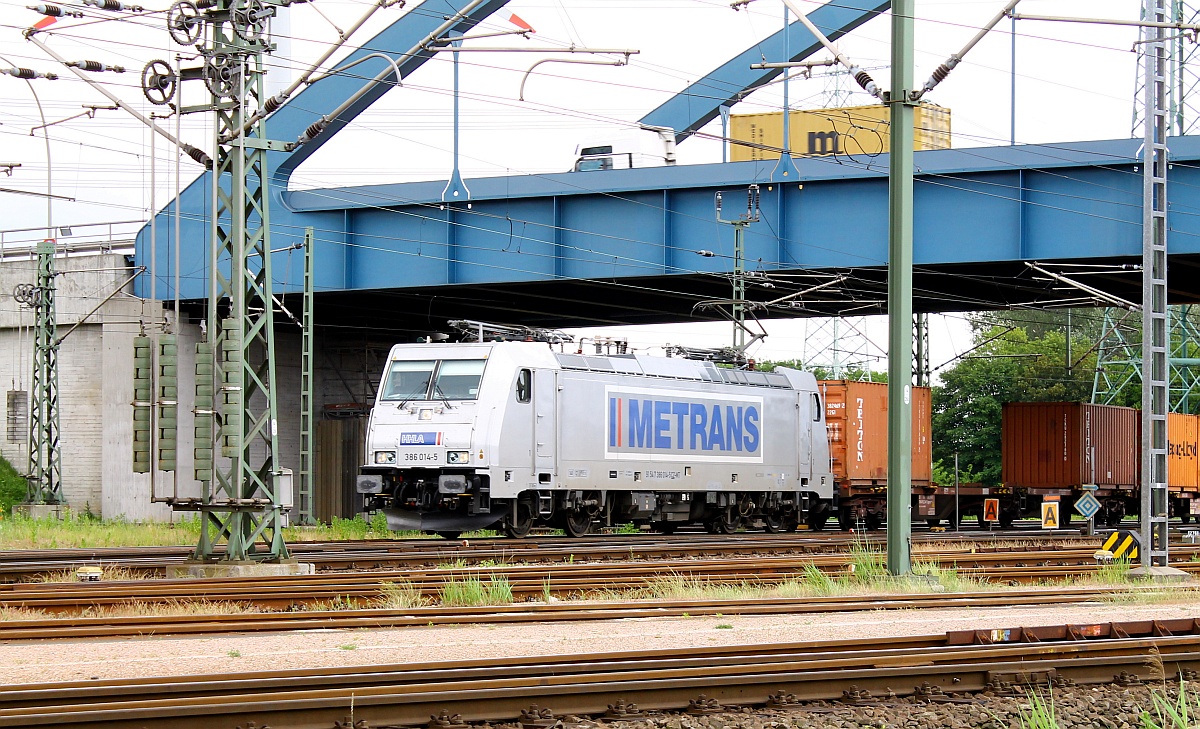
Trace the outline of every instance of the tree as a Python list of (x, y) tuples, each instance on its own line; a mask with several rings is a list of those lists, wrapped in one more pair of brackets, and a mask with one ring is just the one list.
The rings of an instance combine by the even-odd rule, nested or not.
[[(993, 338), (941, 374), (941, 384), (933, 390), (933, 458), (947, 468), (958, 452), (960, 468), (971, 471), (981, 482), (991, 485), (1001, 481), (1001, 431), (1003, 404), (1010, 402), (1084, 402), (1090, 398), (1096, 355), (1091, 351), (1076, 365), (1066, 366), (1066, 333), (1046, 328), (1041, 338), (1031, 339), (1023, 327), (1007, 331), (1002, 327), (996, 326), (987, 330), (976, 330), (976, 343)], [(1073, 337), (1073, 351), (1084, 352), (1091, 345)]]
[[(834, 380), (833, 371), (823, 367), (808, 368), (798, 359), (778, 361), (766, 360), (756, 363), (755, 369), (759, 371), (772, 372), (778, 367), (783, 367), (812, 372), (817, 380)], [(842, 379), (885, 383), (889, 380), (886, 372), (872, 371), (868, 372), (859, 368), (848, 368), (842, 372)]]

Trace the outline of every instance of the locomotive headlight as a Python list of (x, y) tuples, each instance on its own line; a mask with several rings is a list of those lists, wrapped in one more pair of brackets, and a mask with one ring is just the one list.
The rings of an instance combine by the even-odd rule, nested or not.
[(470, 451), (447, 451), (447, 464), (465, 464), (469, 463), (470, 455)]
[(375, 464), (396, 464), (396, 451), (375, 451), (374, 456), (374, 460)]

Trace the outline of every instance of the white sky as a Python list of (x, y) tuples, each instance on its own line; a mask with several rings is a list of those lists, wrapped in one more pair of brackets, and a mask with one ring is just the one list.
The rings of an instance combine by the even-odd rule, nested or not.
[[(609, 139), (691, 82), (781, 26), (784, 6), (777, 0), (761, 0), (736, 13), (725, 0), (513, 0), (508, 7), (538, 31), (531, 42), (515, 36), (474, 42), (476, 46), (579, 46), (638, 49), (629, 67), (545, 64), (526, 82), (526, 102), (517, 100), (522, 75), (538, 54), (463, 54), (462, 171), (468, 177), (563, 171), (571, 166), (577, 144)], [(1018, 144), (1129, 137), (1134, 97), (1137, 28), (1020, 21), (1017, 26), (1016, 98)], [(421, 69), (328, 143), (297, 171), (292, 186), (312, 187), (446, 178), (451, 168), (450, 61), (445, 54)], [(78, 203), (54, 202), (54, 220), (57, 225), (147, 218), (151, 207), (149, 133), (122, 111), (101, 111), (95, 120), (80, 119), (51, 127), (54, 194), (77, 198)], [(1006, 18), (926, 100), (951, 108), (955, 148), (1009, 143), (1011, 61), (1009, 23)], [(140, 69), (152, 58), (169, 59), (182, 48), (171, 44), (160, 12), (128, 22), (103, 22), (72, 28), (78, 21), (60, 21), (49, 41), (63, 56), (126, 65), (130, 72), (93, 77), (146, 114), (166, 109), (147, 104), (139, 90)], [(24, 7), (29, 0), (0, 0), (0, 55), (15, 64), (60, 73), (61, 81), (33, 81), (48, 122), (80, 113), (82, 104), (108, 102), (21, 37), (20, 31), (41, 17)], [(45, 192), (45, 140), (29, 135), (39, 116), (30, 89), (23, 81), (0, 75), (0, 161), (22, 164), (0, 187)], [(1000, 9), (1004, 0), (917, 0), (916, 76), (922, 80)], [(336, 35), (318, 9), (344, 29), (368, 7), (366, 0), (318, 0), (291, 9), (290, 47), (275, 56), (277, 78), (313, 60)], [(875, 19), (840, 42), (842, 49), (887, 88), (890, 15)], [(1132, 0), (1024, 0), (1020, 13), (1136, 19), (1140, 4)], [(715, 347), (729, 342), (727, 325), (667, 326), (632, 334), (637, 344), (681, 343)], [(0, 193), (0, 229), (44, 225), (47, 208), (41, 198)], [(771, 322), (769, 338), (754, 352), (760, 359), (796, 358), (804, 340), (804, 323)], [(790, 84), (793, 109), (828, 106), (832, 90), (848, 90), (847, 81), (819, 74)], [(930, 324), (935, 366), (970, 345), (961, 317), (937, 318)], [(735, 114), (781, 110), (783, 87), (774, 84), (735, 107)], [(679, 147), (680, 164), (720, 161), (719, 144), (694, 138)], [(173, 188), (173, 153), (158, 144), (156, 206), (161, 208)], [(207, 150), (212, 144), (199, 116), (184, 119), (184, 138)], [(354, 38), (363, 41), (400, 15), (395, 8), (383, 11)], [(883, 346), (887, 331), (881, 320), (869, 325), (869, 338)], [(502, 10), (487, 23), (490, 29), (511, 29)], [(857, 92), (841, 104), (871, 104), (870, 97)], [(198, 170), (190, 161), (183, 166), (184, 185)]]

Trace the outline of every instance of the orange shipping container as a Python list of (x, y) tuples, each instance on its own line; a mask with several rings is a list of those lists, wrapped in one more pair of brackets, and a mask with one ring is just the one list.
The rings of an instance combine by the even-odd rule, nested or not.
[(1096, 484), (1100, 486), (1133, 487), (1138, 483), (1140, 442), (1137, 410), (1124, 407), (1061, 402), (1057, 403), (1008, 403), (1003, 406), (1002, 423), (1002, 480), (1009, 487), (1039, 489), (1077, 488), (1084, 484)]
[(1168, 413), (1168, 481), (1171, 489), (1194, 491), (1200, 486), (1200, 458), (1198, 458), (1198, 445), (1200, 445), (1200, 417), (1193, 415)]
[[(856, 486), (887, 485), (887, 405), (888, 385), (881, 383), (838, 380), (820, 382), (819, 386), (824, 400), (832, 463), (832, 471), (839, 484)], [(931, 481), (931, 389), (926, 387), (912, 387), (912, 484), (927, 486)]]

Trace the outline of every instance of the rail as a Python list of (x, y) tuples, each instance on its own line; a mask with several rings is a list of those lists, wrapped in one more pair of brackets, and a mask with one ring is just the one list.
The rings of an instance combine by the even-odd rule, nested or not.
[(1020, 696), (1035, 687), (1165, 681), (1171, 684), (1200, 670), (1200, 621), (1189, 619), (960, 631), (938, 636), (608, 653), (596, 655), (496, 659), (417, 664), (100, 681), (85, 681), (10, 687), (0, 698), (0, 726), (53, 726), (65, 729), (141, 729), (146, 726), (168, 726), (178, 729), (268, 725), (274, 729), (350, 726), (439, 726), (461, 726), (466, 722), (527, 720), (526, 726), (551, 726), (564, 715), (638, 719), (647, 710), (717, 714), (744, 706), (797, 707), (807, 700), (849, 704), (886, 698), (912, 697), (931, 703), (953, 697), (968, 701), (975, 692)]

